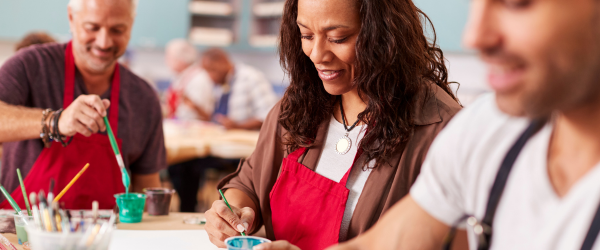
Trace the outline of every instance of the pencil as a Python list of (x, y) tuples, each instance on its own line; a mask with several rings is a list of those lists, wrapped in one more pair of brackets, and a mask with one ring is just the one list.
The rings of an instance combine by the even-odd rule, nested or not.
[(31, 208), (28, 199), (27, 194), (23, 181), (21, 173), (19, 168), (17, 168), (18, 179), (19, 181), (22, 192), (24, 199), (24, 200), (28, 214), (28, 216), (32, 216)]
[(54, 199), (53, 201), (55, 202), (59, 201), (59, 200), (69, 189), (77, 180), (82, 174), (89, 166), (89, 163), (87, 163), (76, 175)]
[[(230, 211), (234, 212), (233, 211), (231, 207), (225, 197), (221, 189), (218, 190), (221, 196), (226, 204), (230, 210)], [(247, 235), (243, 232), (241, 232), (242, 237), (243, 236), (245, 236)]]

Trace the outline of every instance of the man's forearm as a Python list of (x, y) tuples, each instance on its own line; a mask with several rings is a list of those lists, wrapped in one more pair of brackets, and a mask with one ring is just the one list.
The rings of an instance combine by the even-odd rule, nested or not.
[(194, 105), (193, 109), (202, 121), (210, 121), (211, 119), (211, 115), (202, 108), (198, 106)]
[(40, 138), (42, 114), (43, 110), (38, 108), (33, 108), (11, 105), (0, 101), (0, 142), (5, 142), (26, 140)]
[(252, 118), (237, 124), (236, 128), (240, 129), (253, 130), (259, 130), (261, 127), (263, 122), (257, 119)]
[(408, 195), (391, 208), (371, 229), (356, 238), (338, 246), (327, 249), (330, 250), (358, 250), (379, 249), (383, 250), (406, 249), (433, 250), (441, 249), (445, 237), (449, 230), (449, 227), (434, 218), (417, 205), (410, 195)]
[(160, 177), (158, 172), (153, 174), (142, 175), (138, 174), (132, 174), (132, 192), (143, 193), (143, 189), (146, 188), (157, 187), (161, 187), (162, 185), (160, 181)]

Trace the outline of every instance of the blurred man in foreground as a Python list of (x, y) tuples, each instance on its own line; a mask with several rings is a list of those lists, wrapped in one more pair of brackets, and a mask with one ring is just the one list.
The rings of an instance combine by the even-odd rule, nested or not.
[(466, 218), (471, 249), (600, 249), (596, 239), (600, 229), (600, 99), (600, 3), (594, 0), (555, 0), (515, 1), (473, 0), (471, 6), (470, 20), (465, 37), (466, 44), (480, 52), (481, 57), (489, 66), (488, 82), (496, 94), (484, 97), (459, 113), (438, 136), (431, 147), (421, 173), (411, 190), (411, 194), (400, 202), (373, 228), (364, 235), (332, 249), (440, 249), (444, 238), (453, 225), (463, 226)]
[(235, 64), (231, 61), (226, 53), (222, 49), (213, 48), (205, 51), (202, 56), (201, 65), (205, 69), (215, 85), (213, 92), (216, 103), (213, 116), (215, 121), (221, 124), (228, 129), (238, 129), (259, 130), (268, 113), (278, 100), (272, 86), (261, 72), (247, 65), (239, 63)]
[[(158, 171), (166, 167), (166, 160), (160, 106), (154, 90), (143, 80), (117, 63), (117, 59), (124, 53), (129, 41), (135, 15), (136, 0), (71, 0), (68, 5), (68, 18), (73, 40), (66, 44), (46, 44), (23, 49), (3, 64), (0, 70), (0, 142), (4, 142), (0, 181), (21, 207), (25, 207), (16, 172), (19, 167), (24, 174), (26, 191), (48, 191), (50, 180), (55, 179), (54, 193), (59, 193), (87, 162), (91, 165), (86, 171), (61, 199), (67, 209), (90, 209), (93, 200), (98, 200), (101, 209), (112, 209), (115, 205), (114, 194), (125, 192), (119, 166), (109, 142), (104, 121), (106, 117), (117, 139), (126, 169), (131, 173), (132, 191), (140, 192), (147, 187), (160, 187)], [(0, 207), (11, 208), (5, 200)]]
[(197, 120), (210, 121), (214, 107), (214, 103), (212, 91), (213, 85), (210, 79), (206, 73), (196, 62), (198, 57), (198, 53), (194, 46), (184, 39), (174, 39), (168, 43), (165, 50), (166, 63), (171, 70), (177, 74), (177, 78), (172, 84), (167, 93), (167, 102), (169, 110), (169, 117), (185, 120)]

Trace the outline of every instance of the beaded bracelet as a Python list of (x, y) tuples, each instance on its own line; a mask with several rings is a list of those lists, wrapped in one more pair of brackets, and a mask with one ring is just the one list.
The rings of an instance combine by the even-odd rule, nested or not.
[(58, 121), (63, 111), (63, 109), (58, 109), (53, 115), (53, 132), (54, 140), (59, 141), (62, 145), (64, 147), (68, 146), (72, 141), (73, 139), (72, 135), (67, 142), (64, 141), (68, 138), (66, 136), (62, 136), (59, 131)]
[(40, 138), (41, 138), (44, 144), (44, 147), (48, 148), (50, 147), (51, 137), (50, 129), (48, 127), (48, 123), (46, 123), (46, 118), (47, 120), (48, 116), (52, 111), (51, 109), (44, 109), (42, 113), (41, 125), (42, 127), (40, 134)]

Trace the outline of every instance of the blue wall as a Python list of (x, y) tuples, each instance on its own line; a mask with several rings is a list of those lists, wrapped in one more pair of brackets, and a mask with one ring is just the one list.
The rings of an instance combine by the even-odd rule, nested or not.
[[(69, 39), (69, 31), (66, 7), (68, 0), (0, 0), (0, 39), (18, 40), (27, 33), (34, 30), (41, 30), (49, 32), (60, 39)], [(188, 0), (140, 0), (137, 15), (132, 34), (131, 46), (162, 46), (171, 39), (176, 38), (186, 37), (190, 19), (187, 9)], [(467, 18), (468, 0), (414, 0), (416, 5), (424, 11), (431, 19), (436, 29), (438, 42), (445, 51), (462, 51), (461, 42), (462, 31)], [(248, 45), (242, 48), (250, 48)]]
[[(49, 32), (59, 39), (66, 39), (70, 38), (67, 11), (67, 6), (68, 0), (0, 0), (0, 39), (18, 40), (28, 33), (37, 30)], [(170, 39), (178, 37), (186, 37), (190, 18), (187, 9), (188, 0), (140, 0), (138, 6), (136, 20), (133, 27), (131, 44), (135, 46), (162, 46), (167, 43)]]
[(469, 0), (413, 0), (415, 4), (418, 7), (429, 16), (435, 27), (437, 36), (437, 41), (444, 51), (464, 51), (461, 44), (461, 39), (464, 27), (466, 23), (467, 19), (469, 4)]
[(68, 0), (0, 0), (0, 38), (15, 40), (19, 39), (29, 32), (36, 30), (46, 31), (51, 33), (58, 37), (69, 37), (69, 29), (67, 11), (67, 7)]

